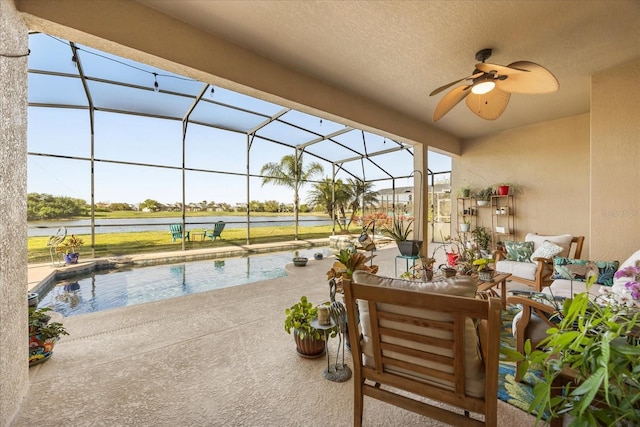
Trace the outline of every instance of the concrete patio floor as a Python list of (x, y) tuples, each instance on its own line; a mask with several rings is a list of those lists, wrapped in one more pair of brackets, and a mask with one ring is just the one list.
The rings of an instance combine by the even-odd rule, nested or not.
[[(65, 318), (64, 323), (70, 334), (59, 341), (50, 361), (30, 368), (30, 390), (11, 426), (30, 426), (44, 424), (50, 426), (206, 426), (244, 425), (249, 426), (312, 425), (352, 426), (352, 382), (334, 383), (322, 379), (322, 371), (327, 362), (325, 358), (310, 360), (297, 357), (292, 337), (283, 332), (284, 310), (305, 295), (315, 304), (328, 300), (327, 272), (334, 261), (333, 256), (318, 260), (310, 259), (306, 268), (288, 264), (286, 277), (196, 294)], [(365, 406), (365, 426), (438, 426), (442, 424), (382, 403), (368, 400)], [(533, 426), (536, 418), (499, 401), (500, 426)], [(374, 263), (380, 266), (380, 275), (395, 275), (397, 248), (392, 242), (378, 247)], [(31, 289), (51, 272), (51, 265), (29, 267), (29, 278)], [(179, 258), (185, 254), (175, 252), (162, 255), (166, 258)], [(329, 345), (330, 355), (335, 355), (337, 344), (333, 339)], [(353, 365), (348, 350), (345, 363)], [(157, 260), (159, 254), (141, 255)]]

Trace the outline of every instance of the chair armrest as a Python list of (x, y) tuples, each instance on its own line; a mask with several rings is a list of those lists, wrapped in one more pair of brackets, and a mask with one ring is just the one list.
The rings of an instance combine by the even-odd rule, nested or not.
[(506, 252), (498, 250), (494, 250), (496, 251), (493, 251), (493, 255), (495, 262), (497, 262), (501, 260), (506, 260), (507, 256)]
[(517, 296), (511, 296), (507, 298), (508, 303), (513, 304), (519, 304), (523, 306), (527, 306), (531, 308), (535, 311), (540, 311), (552, 315), (557, 313), (558, 311), (555, 307), (539, 302), (527, 297)]

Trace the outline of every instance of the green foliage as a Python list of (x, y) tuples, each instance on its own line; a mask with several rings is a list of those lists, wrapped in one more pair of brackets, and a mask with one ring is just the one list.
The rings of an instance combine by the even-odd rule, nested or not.
[(155, 211), (160, 208), (161, 204), (157, 201), (152, 199), (146, 199), (146, 200), (139, 204), (140, 211), (141, 210), (146, 208), (152, 211)]
[(75, 198), (36, 193), (29, 193), (27, 200), (27, 220), (41, 220), (67, 218), (78, 216), (86, 216), (91, 209), (84, 200)]
[[(538, 421), (545, 410), (555, 419), (566, 413), (572, 417), (571, 426), (604, 425), (634, 426), (640, 424), (640, 370), (638, 363), (640, 350), (638, 334), (640, 330), (640, 312), (625, 312), (610, 304), (599, 304), (591, 299), (588, 291), (574, 295), (574, 299), (566, 299), (561, 312), (563, 317), (556, 328), (550, 328), (547, 332), (548, 336), (542, 341), (537, 349), (532, 349), (531, 343), (527, 341), (524, 354), (512, 351), (501, 351), (507, 356), (507, 360), (523, 360), (519, 372), (522, 376), (528, 369), (539, 369), (545, 379), (533, 388), (535, 397), (528, 411), (538, 411)], [(578, 379), (565, 386), (562, 393), (553, 393), (552, 384), (564, 368), (575, 371)], [(587, 283), (587, 290), (596, 279), (593, 275)]]
[(478, 226), (471, 231), (471, 233), (475, 241), (480, 248), (486, 251), (488, 251), (490, 247), (491, 239), (491, 235), (486, 227), (482, 226)]
[(488, 187), (478, 191), (475, 195), (476, 199), (485, 201), (489, 201), (491, 198), (491, 196), (495, 194), (495, 189), (492, 187)]
[[(284, 323), (284, 328), (287, 333), (291, 334), (293, 328), (302, 340), (307, 335), (311, 335), (317, 340), (324, 340), (324, 333), (312, 327), (310, 323), (313, 319), (317, 318), (317, 308), (310, 302), (308, 300), (306, 296), (302, 296), (299, 302), (296, 303), (289, 308), (285, 310), (286, 317)], [(331, 331), (333, 337), (335, 333), (335, 330)]]
[(58, 322), (49, 322), (50, 316), (46, 313), (52, 309), (48, 308), (43, 308), (39, 309), (35, 307), (29, 307), (29, 317), (28, 322), (30, 335), (39, 335), (41, 341), (59, 338), (62, 335), (69, 335), (68, 333), (62, 324)]
[(382, 227), (382, 232), (390, 237), (396, 241), (407, 241), (408, 237), (412, 230), (411, 226), (414, 220), (413, 219), (409, 220), (407, 225), (405, 227), (403, 217), (399, 217), (394, 219), (391, 227), (385, 226)]
[(63, 253), (67, 254), (78, 253), (78, 249), (84, 245), (84, 241), (80, 238), (74, 235), (69, 236), (64, 241), (57, 245), (55, 249), (57, 253)]
[(473, 265), (476, 266), (478, 271), (486, 271), (491, 270), (490, 265), (494, 263), (494, 260), (491, 258), (480, 258), (473, 261), (472, 262)]

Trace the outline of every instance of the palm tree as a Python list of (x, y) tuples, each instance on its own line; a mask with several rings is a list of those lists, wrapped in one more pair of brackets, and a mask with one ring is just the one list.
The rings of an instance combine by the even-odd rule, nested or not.
[[(307, 198), (307, 203), (314, 205), (323, 205), (325, 212), (335, 216), (335, 211), (340, 211), (342, 217), (345, 217), (346, 213), (346, 209), (351, 199), (347, 186), (339, 179), (334, 183), (331, 178), (326, 177), (324, 180), (314, 184), (314, 188), (310, 192)], [(341, 230), (343, 229), (342, 225), (339, 221), (338, 224)]]
[(361, 208), (360, 203), (363, 202), (363, 211), (367, 204), (378, 203), (378, 192), (372, 190), (373, 183), (369, 182), (365, 182), (357, 179), (349, 178), (348, 181), (347, 187), (350, 199), (349, 205), (352, 215), (350, 222), (352, 221), (356, 213)]
[(270, 183), (283, 186), (288, 187), (294, 190), (294, 205), (295, 227), (295, 240), (298, 239), (299, 189), (309, 180), (323, 173), (323, 168), (318, 162), (310, 162), (305, 169), (302, 160), (302, 154), (296, 151), (296, 155), (286, 155), (278, 162), (270, 162), (261, 167), (262, 185)]

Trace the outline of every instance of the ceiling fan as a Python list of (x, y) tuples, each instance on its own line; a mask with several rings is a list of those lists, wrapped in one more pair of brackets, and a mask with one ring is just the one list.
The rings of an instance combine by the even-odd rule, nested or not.
[(536, 94), (552, 93), (558, 90), (559, 85), (557, 80), (553, 74), (545, 68), (535, 63), (527, 61), (516, 61), (507, 66), (485, 63), (492, 53), (492, 49), (482, 49), (476, 53), (475, 57), (479, 62), (471, 75), (444, 85), (431, 92), (430, 96), (435, 95), (465, 80), (469, 79), (470, 83), (454, 88), (445, 95), (438, 104), (433, 115), (433, 120), (437, 121), (461, 101), (466, 98), (466, 104), (473, 113), (486, 120), (495, 120), (503, 113), (510, 99), (511, 93)]

